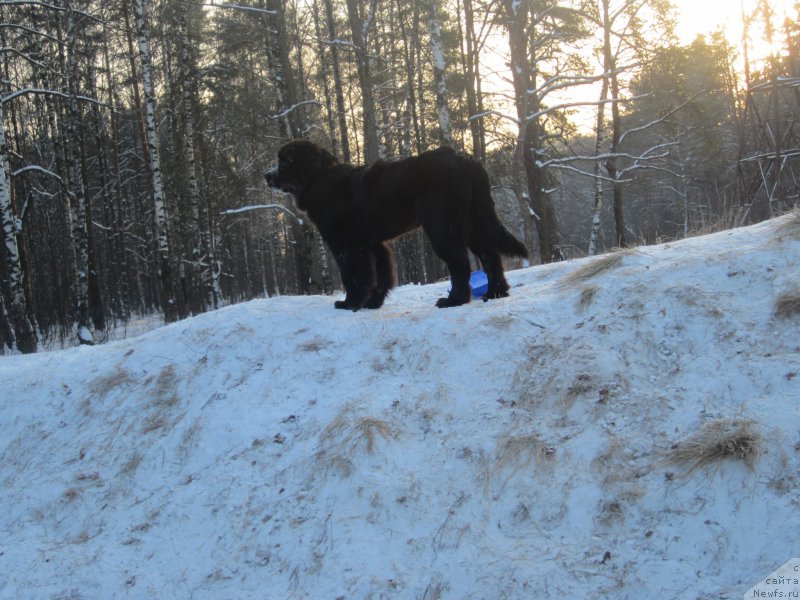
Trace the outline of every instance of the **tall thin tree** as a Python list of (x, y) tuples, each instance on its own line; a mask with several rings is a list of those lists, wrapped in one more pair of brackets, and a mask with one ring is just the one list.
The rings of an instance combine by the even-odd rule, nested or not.
[(428, 20), (430, 40), (433, 59), (433, 70), (436, 99), (437, 114), (439, 126), (439, 137), (441, 145), (453, 146), (452, 121), (450, 109), (448, 105), (448, 94), (446, 76), (446, 69), (445, 50), (442, 38), (442, 31), (439, 13), (439, 0), (428, 0)]
[(161, 291), (161, 306), (166, 322), (172, 322), (178, 319), (178, 311), (173, 282), (170, 247), (167, 232), (167, 205), (162, 178), (157, 130), (156, 111), (156, 103), (150, 47), (150, 30), (148, 20), (146, 0), (134, 0), (134, 9), (136, 20), (145, 104), (145, 131), (148, 151), (157, 242), (157, 252), (159, 260)]
[(361, 96), (363, 127), (364, 161), (371, 164), (380, 158), (376, 105), (374, 97), (373, 82), (368, 45), (368, 34), (373, 22), (377, 0), (370, 0), (366, 17), (362, 17), (359, 0), (347, 0), (346, 2), (353, 43), (356, 48), (356, 57), (357, 71)]
[(67, 187), (71, 202), (72, 224), (72, 243), (75, 248), (77, 278), (75, 282), (75, 317), (79, 342), (85, 344), (93, 344), (93, 336), (90, 328), (89, 285), (89, 232), (87, 201), (82, 171), (80, 167), (81, 152), (80, 127), (80, 119), (77, 96), (78, 80), (76, 49), (75, 15), (71, 0), (66, 1), (66, 39), (67, 61), (68, 101), (67, 137), (66, 143), (67, 169)]
[(336, 104), (336, 113), (338, 124), (341, 147), (341, 157), (346, 162), (350, 162), (351, 158), (350, 141), (346, 119), (347, 115), (344, 97), (344, 89), (340, 53), (340, 41), (337, 35), (336, 21), (333, 9), (332, 0), (324, 0), (328, 35), (330, 39), (334, 85)]
[(17, 239), (19, 228), (18, 220), (13, 209), (9, 183), (8, 158), (3, 113), (3, 103), (0, 99), (0, 217), (2, 224), (10, 300), (8, 310), (10, 323), (16, 340), (17, 348), (24, 353), (36, 352), (37, 346), (37, 338), (36, 331), (30, 319), (24, 284), (24, 273), (22, 267)]
[[(508, 25), (508, 35), (519, 132), (517, 145), (519, 158), (525, 174), (526, 188), (522, 197), (528, 199), (532, 211), (539, 240), (540, 258), (545, 263), (563, 260), (564, 256), (560, 244), (554, 208), (549, 194), (553, 183), (551, 176), (541, 165), (539, 154), (544, 136), (540, 115), (540, 99), (536, 92), (536, 55), (531, 56), (531, 52), (535, 52), (538, 20), (533, 12), (533, 1), (504, 0), (503, 5)], [(550, 5), (539, 7), (543, 12), (552, 9)]]

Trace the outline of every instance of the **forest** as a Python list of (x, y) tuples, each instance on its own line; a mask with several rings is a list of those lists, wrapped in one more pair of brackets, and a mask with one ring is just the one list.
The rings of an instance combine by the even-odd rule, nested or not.
[[(269, 190), (262, 179), (282, 143), (299, 138), (315, 140), (344, 161), (361, 164), (411, 155), (443, 144), (481, 159), (492, 177), (494, 199), (503, 222), (530, 248), (535, 263), (546, 263), (753, 223), (792, 210), (800, 195), (800, 2), (792, 2), (780, 19), (771, 0), (740, 1), (743, 38), (734, 45), (720, 31), (680, 44), (671, 0), (248, 0), (242, 2), (171, 0), (1, 0), (0, 5), (0, 213), (4, 240), (0, 247), (0, 353), (29, 353), (48, 346), (103, 342), (108, 331), (139, 315), (158, 315), (167, 323), (250, 298), (335, 292), (340, 286), (335, 266), (320, 237), (287, 196)], [(394, 241), (400, 283), (428, 283), (447, 275), (421, 234), (413, 233)], [(755, 41), (772, 49), (767, 56), (754, 56)]]

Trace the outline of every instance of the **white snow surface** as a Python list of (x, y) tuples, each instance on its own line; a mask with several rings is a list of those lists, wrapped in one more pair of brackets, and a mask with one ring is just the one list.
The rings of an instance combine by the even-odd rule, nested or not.
[[(400, 287), (379, 311), (335, 311), (332, 297), (284, 297), (238, 304), (106, 345), (0, 359), (0, 598), (107, 599), (113, 598), (318, 599), (738, 598), (767, 574), (800, 553), (800, 317), (775, 315), (776, 298), (800, 288), (800, 216), (795, 213), (762, 224), (624, 253), (616, 267), (574, 284), (565, 278), (604, 256), (510, 272), (511, 297), (442, 310), (433, 306), (450, 284)], [(730, 457), (690, 471), (669, 462), (672, 448), (714, 419), (752, 420), (760, 436), (760, 455), (751, 464)]]

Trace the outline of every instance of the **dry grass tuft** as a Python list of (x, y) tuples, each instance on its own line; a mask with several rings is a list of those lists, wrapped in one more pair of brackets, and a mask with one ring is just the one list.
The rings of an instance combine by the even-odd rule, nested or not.
[(122, 466), (119, 472), (120, 475), (133, 476), (136, 472), (143, 458), (141, 454), (137, 451), (136, 450)]
[(374, 451), (378, 435), (384, 439), (393, 438), (393, 434), (390, 425), (384, 421), (375, 418), (367, 417), (363, 417), (357, 421), (352, 430), (356, 437), (361, 439), (367, 452), (371, 455)]
[(489, 317), (485, 322), (487, 325), (501, 331), (506, 331), (512, 328), (515, 324), (514, 317), (508, 314), (499, 314)]
[(528, 435), (513, 436), (506, 438), (499, 446), (497, 461), (497, 467), (501, 469), (509, 467), (515, 472), (534, 466), (539, 467), (546, 465), (555, 455), (555, 449), (547, 445), (533, 433)]
[(565, 395), (561, 400), (561, 405), (567, 410), (572, 407), (577, 398), (592, 391), (593, 387), (592, 378), (590, 375), (584, 373), (579, 375), (575, 381), (567, 390)]
[(163, 408), (169, 408), (173, 407), (179, 403), (180, 399), (177, 393), (177, 387), (179, 380), (174, 365), (169, 365), (162, 368), (155, 378), (153, 389), (153, 397), (152, 406)]
[(579, 310), (585, 310), (593, 303), (596, 296), (599, 290), (598, 286), (591, 285), (583, 288), (581, 290), (578, 306)]
[(327, 340), (318, 336), (310, 340), (306, 341), (302, 343), (298, 346), (298, 350), (304, 352), (309, 352), (314, 353), (319, 352), (331, 344), (328, 340)]
[(625, 250), (614, 251), (600, 257), (586, 259), (586, 263), (562, 279), (557, 285), (562, 288), (570, 288), (587, 281), (601, 274), (617, 268), (621, 265), (625, 256), (633, 253), (636, 249), (623, 249)]
[(600, 508), (600, 512), (597, 518), (597, 521), (604, 526), (609, 527), (615, 525), (624, 523), (625, 519), (625, 512), (622, 503), (617, 499), (607, 501), (603, 502)]
[(711, 215), (699, 214), (695, 215), (695, 219), (685, 237), (687, 239), (738, 228), (746, 224), (747, 218), (747, 211), (740, 207), (736, 208), (729, 206), (720, 213)]
[(684, 474), (688, 475), (697, 469), (727, 459), (739, 460), (751, 467), (760, 454), (762, 439), (755, 421), (748, 419), (731, 419), (721, 418), (707, 423), (697, 432), (675, 445), (666, 461), (683, 469)]
[(159, 414), (155, 414), (148, 418), (144, 424), (143, 424), (141, 432), (144, 434), (147, 434), (156, 431), (160, 429), (168, 428), (169, 424), (168, 420), (164, 416)]
[(798, 315), (800, 315), (800, 289), (796, 289), (783, 293), (776, 299), (773, 311), (775, 317), (783, 319), (789, 319)]
[(99, 377), (93, 380), (88, 384), (88, 388), (91, 393), (100, 396), (104, 396), (116, 388), (125, 385), (132, 383), (133, 379), (130, 374), (124, 369), (118, 366), (111, 374)]
[[(492, 469), (487, 463), (484, 478), (484, 493), (488, 494), (492, 480), (496, 480), (502, 490), (513, 479), (532, 470), (553, 469), (556, 449), (546, 445), (535, 433), (515, 436), (510, 436), (501, 441), (498, 446), (496, 461)], [(503, 471), (509, 473), (501, 480), (499, 479)]]
[(353, 422), (345, 417), (339, 417), (330, 424), (323, 432), (320, 439), (321, 448), (316, 457), (327, 463), (328, 467), (338, 470), (345, 476), (349, 476), (353, 468), (352, 460), (359, 451), (364, 451), (369, 454), (374, 453), (379, 438), (388, 439), (397, 437), (388, 422), (372, 417), (360, 417)]

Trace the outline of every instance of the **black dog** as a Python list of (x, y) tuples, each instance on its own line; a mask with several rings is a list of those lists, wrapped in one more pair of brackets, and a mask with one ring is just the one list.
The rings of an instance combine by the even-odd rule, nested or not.
[(448, 296), (437, 301), (437, 307), (457, 306), (471, 301), (469, 249), (479, 257), (488, 278), (488, 291), (484, 299), (508, 296), (509, 286), (504, 276), (501, 255), (527, 257), (527, 249), (501, 225), (495, 213), (488, 176), (480, 163), (449, 148), (441, 148), (395, 162), (379, 162), (367, 167), (357, 167), (340, 163), (326, 150), (308, 141), (293, 141), (282, 147), (278, 154), (278, 166), (265, 174), (269, 186), (294, 195), (298, 205), (316, 225), (337, 261), (346, 293), (345, 301), (336, 301), (335, 307), (344, 309), (379, 308), (396, 281), (392, 252), (384, 242), (421, 226), (429, 238), (437, 255), (447, 263), (453, 287)]

